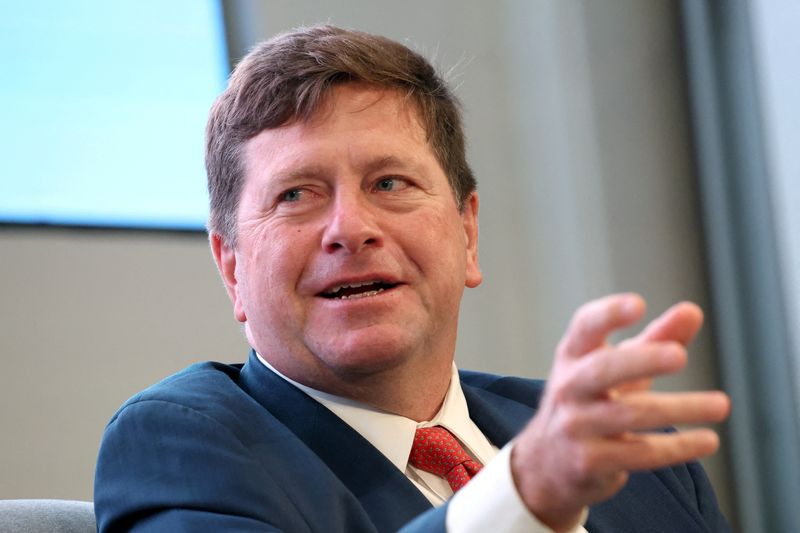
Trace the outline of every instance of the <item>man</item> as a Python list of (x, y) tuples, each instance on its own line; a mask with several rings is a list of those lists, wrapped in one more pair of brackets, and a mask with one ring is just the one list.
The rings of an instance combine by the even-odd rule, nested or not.
[(727, 529), (703, 470), (692, 460), (717, 450), (717, 436), (706, 428), (677, 433), (657, 430), (675, 424), (719, 422), (728, 414), (728, 400), (721, 392), (661, 394), (648, 390), (651, 378), (680, 370), (686, 363), (685, 346), (699, 329), (703, 316), (693, 304), (676, 304), (638, 335), (614, 347), (605, 341), (610, 332), (641, 320), (645, 304), (637, 295), (621, 294), (588, 304), (576, 314), (557, 350), (554, 368), (546, 389), (540, 382), (456, 371), (453, 362), (461, 291), (482, 282), (477, 260), (478, 204), (474, 179), (466, 162), (460, 118), (454, 97), (426, 61), (403, 46), (376, 36), (322, 26), (298, 30), (257, 46), (236, 68), (228, 88), (213, 106), (207, 132), (207, 166), (211, 199), (210, 238), (212, 251), (235, 312), (254, 351), (244, 365), (198, 364), (133, 397), (107, 426), (98, 461), (95, 496), (100, 531), (342, 531), (487, 531), (715, 531)]

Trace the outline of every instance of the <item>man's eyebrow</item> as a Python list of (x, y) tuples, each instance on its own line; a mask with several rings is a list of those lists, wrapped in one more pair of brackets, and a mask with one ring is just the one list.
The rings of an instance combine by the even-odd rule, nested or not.
[[(407, 171), (414, 171), (422, 174), (422, 167), (414, 158), (402, 158), (395, 155), (386, 155), (381, 157), (371, 158), (358, 167), (358, 171), (364, 174), (370, 174), (377, 173), (387, 168), (392, 167)], [(279, 185), (307, 178), (316, 178), (327, 175), (331, 173), (331, 169), (323, 165), (310, 163), (298, 166), (280, 170), (273, 175), (272, 182)]]
[(367, 161), (365, 165), (364, 163), (362, 170), (365, 174), (369, 174), (378, 172), (388, 167), (398, 167), (403, 169), (416, 170), (421, 170), (421, 166), (413, 159), (405, 158), (401, 158), (394, 155), (388, 155)]
[(325, 174), (327, 171), (323, 166), (312, 164), (307, 165), (303, 165), (282, 170), (280, 170), (273, 175), (272, 181), (279, 184), (305, 178), (318, 177)]

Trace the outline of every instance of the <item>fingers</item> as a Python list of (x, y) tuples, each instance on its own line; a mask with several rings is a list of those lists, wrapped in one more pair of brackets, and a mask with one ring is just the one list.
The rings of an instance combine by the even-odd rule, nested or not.
[[(674, 305), (646, 326), (644, 330), (635, 337), (621, 342), (618, 346), (623, 347), (636, 346), (646, 342), (663, 341), (674, 341), (686, 347), (695, 338), (703, 323), (703, 312), (698, 306), (690, 302), (681, 302)], [(620, 392), (628, 392), (649, 389), (652, 383), (651, 377), (632, 381), (619, 386)]]
[(641, 471), (658, 469), (695, 460), (715, 453), (719, 447), (719, 437), (713, 430), (701, 428), (674, 433), (627, 434), (617, 439), (608, 439), (586, 449), (586, 454), (577, 458), (577, 471), (593, 476), (610, 474), (620, 470), (629, 471)]
[[(620, 294), (607, 297), (587, 304), (576, 313), (559, 347), (558, 353), (561, 357), (582, 356), (605, 345), (605, 339), (613, 330), (629, 325), (639, 319), (644, 312), (644, 303), (637, 294)], [(627, 350), (636, 346), (639, 350), (645, 343), (660, 342), (673, 342), (686, 346), (692, 341), (702, 326), (703, 320), (702, 310), (696, 305), (690, 302), (682, 302), (674, 305), (646, 326), (644, 330), (635, 337), (621, 342), (618, 347)], [(678, 368), (659, 371), (658, 367), (653, 367), (653, 374), (642, 373), (639, 377), (632, 377), (626, 382), (618, 382), (614, 385), (624, 392), (649, 389), (654, 376), (679, 370), (682, 366)], [(625, 371), (634, 369), (625, 367)]]
[(591, 399), (606, 395), (609, 389), (631, 382), (677, 372), (685, 366), (687, 361), (686, 351), (680, 344), (672, 342), (664, 342), (639, 345), (630, 345), (623, 347), (608, 347), (598, 350), (576, 362), (573, 370), (568, 377), (554, 385), (562, 390), (559, 394), (563, 400), (566, 397), (578, 400)]
[(512, 455), (512, 474), (523, 500), (534, 515), (548, 525), (569, 525), (564, 517), (571, 519), (584, 506), (606, 499), (620, 489), (631, 471), (650, 470), (690, 461), (715, 452), (720, 440), (712, 430), (696, 429), (675, 433), (651, 432), (656, 429), (676, 425), (713, 423), (723, 420), (731, 409), (728, 397), (720, 392), (657, 393), (650, 390), (651, 379), (681, 370), (687, 363), (686, 345), (694, 338), (702, 325), (703, 315), (696, 305), (686, 302), (673, 306), (645, 327), (639, 335), (616, 346), (609, 345), (606, 340), (612, 331), (629, 326), (641, 319), (645, 311), (644, 301), (634, 293), (615, 295), (589, 303), (576, 312), (559, 346), (554, 366), (536, 415), (516, 441)]
[(583, 405), (576, 409), (567, 423), (566, 431), (574, 438), (610, 437), (632, 432), (638, 432), (678, 425), (714, 423), (722, 421), (728, 414), (730, 409), (730, 400), (724, 393), (716, 391), (703, 392), (675, 393), (634, 393), (622, 395), (615, 399)]
[(565, 335), (559, 345), (558, 352), (560, 356), (573, 357), (579, 357), (605, 344), (606, 337), (615, 330), (631, 325), (641, 319), (645, 310), (645, 302), (640, 296), (632, 293), (625, 293), (610, 296), (591, 302), (583, 306), (575, 313)]
[(696, 304), (689, 302), (681, 302), (672, 306), (657, 318), (648, 324), (642, 332), (634, 338), (624, 341), (621, 345), (635, 343), (672, 340), (686, 346), (693, 340), (703, 324), (703, 312)]

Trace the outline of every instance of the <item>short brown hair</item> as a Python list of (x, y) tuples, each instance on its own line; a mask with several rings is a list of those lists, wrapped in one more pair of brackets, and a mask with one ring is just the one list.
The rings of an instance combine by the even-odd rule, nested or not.
[(289, 31), (257, 45), (238, 63), (232, 74), (227, 88), (213, 104), (206, 130), (206, 165), (210, 203), (209, 230), (219, 233), (231, 247), (236, 243), (236, 216), (244, 178), (241, 150), (244, 144), (263, 130), (282, 126), (294, 120), (308, 120), (320, 106), (334, 85), (350, 82), (361, 82), (403, 91), (415, 105), (432, 149), (449, 180), (460, 209), (476, 187), (476, 181), (466, 160), (465, 143), (458, 100), (427, 60), (404, 45), (380, 36), (323, 25)]

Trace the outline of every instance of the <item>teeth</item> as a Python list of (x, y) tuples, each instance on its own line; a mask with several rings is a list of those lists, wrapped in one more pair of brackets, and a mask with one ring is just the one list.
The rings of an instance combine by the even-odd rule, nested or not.
[(352, 295), (348, 296), (342, 296), (336, 298), (338, 299), (355, 299), (373, 296), (385, 290), (383, 288), (379, 288), (379, 289), (362, 293)]
[(376, 280), (374, 281), (360, 282), (349, 284), (341, 285), (333, 288), (327, 293), (335, 293), (339, 291), (344, 288), (356, 288), (364, 286), (373, 284), (380, 283), (380, 281)]
[[(336, 286), (325, 292), (325, 295), (330, 298), (337, 299), (353, 299), (367, 297), (376, 295), (385, 290), (386, 288), (381, 286), (383, 282), (379, 280), (370, 280), (372, 281), (357, 282)], [(354, 291), (347, 289), (355, 289), (372, 286), (373, 285), (378, 285), (372, 290), (366, 290), (352, 294), (346, 294), (351, 293)]]

